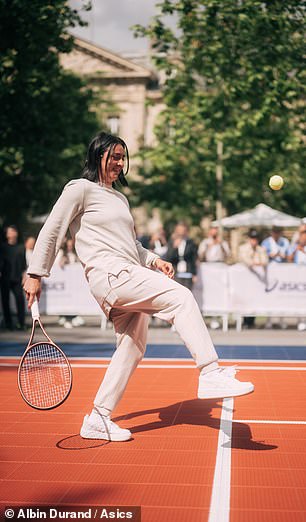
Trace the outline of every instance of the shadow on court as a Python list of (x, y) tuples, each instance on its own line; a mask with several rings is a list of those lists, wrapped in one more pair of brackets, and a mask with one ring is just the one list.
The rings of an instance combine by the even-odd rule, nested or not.
[[(217, 408), (221, 409), (222, 407), (218, 401), (208, 400), (204, 405), (202, 400), (194, 399), (175, 403), (165, 407), (142, 410), (133, 412), (113, 418), (114, 422), (120, 422), (120, 420), (131, 420), (139, 417), (151, 415), (158, 416), (158, 420), (154, 420), (143, 424), (135, 425), (129, 428), (133, 434), (182, 425), (199, 426), (205, 426), (220, 431), (220, 418), (216, 418), (212, 416), (212, 410)], [(277, 449), (278, 445), (267, 444), (263, 441), (259, 441), (253, 440), (251, 430), (249, 425), (241, 422), (223, 420), (223, 428), (225, 433), (232, 439), (222, 447), (226, 447), (256, 451), (261, 451)], [(60, 440), (56, 443), (56, 447), (63, 450), (83, 450), (95, 448), (100, 448), (111, 443), (110, 441), (89, 439), (83, 439), (78, 433), (64, 438)], [(222, 408), (226, 409), (226, 405)]]
[[(134, 419), (138, 417), (158, 414), (159, 420), (142, 424), (129, 428), (133, 434), (160, 429), (172, 426), (184, 425), (205, 426), (218, 430), (220, 429), (220, 419), (213, 417), (211, 413), (212, 409), (223, 408), (217, 401), (205, 401), (204, 405), (202, 400), (194, 399), (172, 404), (165, 407), (138, 411), (129, 413), (130, 414), (114, 417), (114, 422), (125, 420)], [(239, 422), (223, 421), (224, 432), (231, 435), (231, 440), (228, 444), (224, 444), (224, 447), (229, 446), (233, 448), (249, 450), (272, 450), (277, 448), (277, 445), (265, 444), (265, 441), (256, 441), (252, 439), (252, 433), (249, 425)]]

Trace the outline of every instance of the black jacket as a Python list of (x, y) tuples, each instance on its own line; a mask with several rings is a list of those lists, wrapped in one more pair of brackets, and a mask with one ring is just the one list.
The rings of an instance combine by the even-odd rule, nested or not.
[(0, 265), (2, 281), (13, 282), (20, 282), (22, 278), (22, 275), (26, 268), (25, 249), (23, 245), (21, 244), (10, 245), (6, 243), (3, 243), (0, 248)]
[[(183, 258), (187, 265), (187, 271), (196, 276), (197, 270), (196, 264), (197, 256), (197, 247), (192, 239), (187, 239), (184, 253)], [(168, 244), (168, 249), (165, 255), (165, 260), (171, 262), (176, 270), (179, 261), (179, 257), (178, 248), (174, 248), (171, 240)]]

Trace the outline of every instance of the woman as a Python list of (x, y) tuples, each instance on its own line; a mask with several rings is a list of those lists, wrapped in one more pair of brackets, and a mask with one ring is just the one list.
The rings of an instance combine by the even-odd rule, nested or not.
[[(127, 185), (125, 177), (128, 169), (128, 149), (122, 139), (102, 132), (90, 143), (82, 179), (70, 180), (61, 194), (39, 235), (28, 271), (29, 276), (24, 285), (29, 308), (35, 297), (39, 298), (41, 291), (41, 277), (48, 276), (56, 255), (68, 228), (75, 241), (76, 252), (83, 265), (91, 291), (105, 313), (113, 322), (116, 335), (117, 347), (94, 401), (94, 407), (90, 415), (86, 415), (80, 433), (83, 438), (103, 439), (114, 441), (123, 441), (131, 438), (130, 430), (122, 429), (110, 420), (111, 413), (118, 403), (132, 374), (145, 352), (149, 314), (152, 314), (173, 324), (191, 353), (200, 371), (198, 398), (206, 398), (242, 395), (253, 391), (253, 384), (236, 381), (233, 372), (219, 369), (217, 355), (197, 305), (190, 291), (173, 280), (174, 272), (172, 265), (146, 249), (136, 240), (134, 225), (126, 197), (113, 187), (118, 181), (123, 185)], [(127, 168), (124, 174), (125, 161)]]

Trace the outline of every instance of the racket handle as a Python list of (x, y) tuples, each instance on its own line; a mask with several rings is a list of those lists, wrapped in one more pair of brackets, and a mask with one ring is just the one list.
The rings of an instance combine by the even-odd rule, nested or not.
[(31, 311), (32, 317), (33, 320), (38, 319), (39, 319), (40, 316), (38, 302), (36, 298), (35, 299), (31, 307)]

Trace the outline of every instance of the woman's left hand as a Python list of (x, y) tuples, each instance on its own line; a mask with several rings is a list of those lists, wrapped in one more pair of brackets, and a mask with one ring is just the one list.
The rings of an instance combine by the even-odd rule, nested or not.
[(154, 267), (162, 272), (170, 278), (172, 279), (174, 276), (174, 270), (173, 265), (169, 262), (167, 262), (159, 258), (155, 260)]

